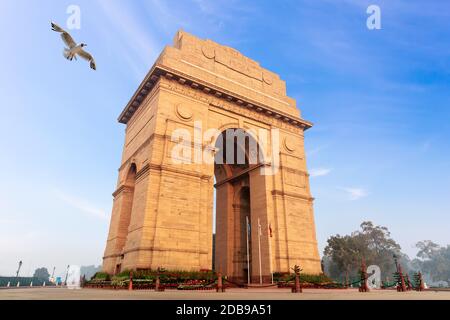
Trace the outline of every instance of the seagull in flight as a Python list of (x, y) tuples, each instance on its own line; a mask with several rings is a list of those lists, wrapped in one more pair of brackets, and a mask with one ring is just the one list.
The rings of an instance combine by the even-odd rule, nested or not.
[(93, 70), (96, 70), (96, 66), (95, 61), (91, 54), (82, 49), (87, 46), (85, 43), (77, 44), (73, 39), (71, 35), (59, 26), (52, 22), (51, 24), (52, 30), (61, 34), (62, 39), (68, 48), (64, 48), (63, 54), (65, 58), (72, 61), (74, 57), (77, 61), (77, 55), (91, 63), (90, 66)]

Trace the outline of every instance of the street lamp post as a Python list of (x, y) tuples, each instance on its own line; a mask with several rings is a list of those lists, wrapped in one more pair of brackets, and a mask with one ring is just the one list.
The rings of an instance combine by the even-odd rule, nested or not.
[(397, 258), (398, 258), (396, 254), (393, 254), (393, 256), (395, 263), (397, 274), (399, 271), (398, 261)]
[(16, 273), (16, 278), (18, 278), (20, 270), (22, 266), (23, 262), (21, 261), (19, 261), (18, 269)]
[(67, 286), (68, 273), (69, 271), (70, 265), (68, 265), (67, 268), (65, 280), (64, 284)]

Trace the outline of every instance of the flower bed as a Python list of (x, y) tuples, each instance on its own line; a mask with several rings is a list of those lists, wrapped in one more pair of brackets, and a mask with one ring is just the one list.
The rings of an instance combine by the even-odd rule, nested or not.
[[(175, 271), (169, 272), (163, 271), (141, 270), (139, 271), (134, 271), (132, 275), (133, 281), (133, 290), (150, 290), (155, 289), (156, 278), (159, 277), (160, 284), (159, 288), (162, 290), (166, 289), (179, 290), (210, 290), (215, 289), (215, 284), (216, 278), (215, 274), (210, 271), (198, 272), (179, 272)], [(104, 273), (99, 273), (94, 276), (94, 279), (86, 283), (85, 287), (92, 288), (129, 289), (130, 272), (126, 271), (114, 276), (110, 276)]]
[[(132, 272), (133, 284), (133, 290), (154, 290), (156, 285), (156, 280), (159, 276), (160, 289), (177, 290), (214, 290), (217, 286), (217, 276), (212, 271), (196, 272), (176, 271), (154, 270), (140, 270)], [(90, 281), (86, 283), (85, 287), (90, 288), (100, 288), (121, 290), (120, 289), (129, 289), (130, 271), (125, 271), (117, 275), (113, 276), (103, 273), (99, 273)], [(302, 288), (344, 288), (341, 284), (334, 282), (325, 275), (316, 275), (300, 274), (300, 280)], [(295, 275), (287, 273), (274, 273), (274, 280), (277, 284), (278, 288), (291, 288), (295, 286)]]
[[(307, 288), (320, 289), (318, 288), (327, 289), (344, 289), (345, 287), (341, 284), (333, 282), (323, 283), (315, 283), (301, 282), (301, 287), (303, 288)], [(294, 282), (288, 281), (290, 282), (278, 282), (277, 284), (278, 288), (291, 288), (295, 287), (295, 282)]]
[[(318, 275), (300, 274), (300, 282), (302, 288), (343, 288), (343, 285), (339, 283), (333, 281), (325, 275), (323, 274)], [(278, 285), (278, 288), (291, 288), (295, 286), (295, 275), (287, 273), (274, 273), (274, 281), (276, 281)]]

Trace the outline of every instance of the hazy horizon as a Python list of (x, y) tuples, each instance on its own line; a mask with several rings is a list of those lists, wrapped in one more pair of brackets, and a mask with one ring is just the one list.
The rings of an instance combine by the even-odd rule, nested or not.
[[(234, 48), (279, 75), (287, 84), (288, 95), (296, 99), (303, 118), (315, 124), (305, 135), (306, 154), (311, 183), (319, 248), (322, 255), (328, 236), (356, 231), (363, 220), (387, 227), (405, 252), (413, 259), (417, 241), (431, 240), (442, 245), (450, 244), (448, 230), (450, 223), (450, 127), (446, 124), (450, 118), (450, 3), (429, 0), (425, 6), (413, 1), (307, 0), (275, 3), (255, 1), (127, 1), (114, 0), (44, 1), (0, 1), (0, 36), (4, 50), (0, 50), (0, 106), (4, 119), (0, 131), (3, 154), (0, 164), (3, 179), (0, 202), (0, 275), (9, 276), (15, 274), (19, 260), (23, 260), (22, 275), (32, 275), (37, 267), (46, 267), (50, 273), (55, 265), (57, 275), (64, 276), (67, 264), (88, 266), (101, 264), (107, 236), (112, 205), (112, 193), (115, 189), (123, 144), (125, 126), (117, 122), (117, 118), (163, 48), (171, 44), (176, 31), (180, 29)], [(77, 4), (81, 10), (81, 29), (70, 31), (77, 41), (88, 43), (87, 49), (96, 59), (98, 71), (92, 71), (86, 61), (66, 61), (62, 54), (63, 44), (58, 34), (50, 30), (50, 20), (66, 27), (68, 5)], [(368, 30), (366, 9), (372, 3), (381, 7), (382, 30)]]

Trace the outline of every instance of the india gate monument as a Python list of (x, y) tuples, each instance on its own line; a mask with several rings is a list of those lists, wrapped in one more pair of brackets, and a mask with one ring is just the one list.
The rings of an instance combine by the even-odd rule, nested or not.
[[(291, 272), (294, 265), (301, 265), (303, 273), (318, 274), (322, 272), (316, 237), (313, 207), (304, 149), (304, 132), (313, 125), (302, 118), (294, 99), (287, 96), (285, 83), (279, 76), (232, 48), (179, 31), (174, 38), (173, 45), (165, 48), (119, 117), (119, 122), (126, 125), (126, 134), (116, 190), (113, 194), (114, 199), (109, 231), (103, 262), (103, 270), (113, 275), (125, 270), (159, 269), (197, 271), (214, 269), (231, 279), (243, 282), (268, 283), (275, 272)], [(213, 230), (216, 234), (213, 247)]]

